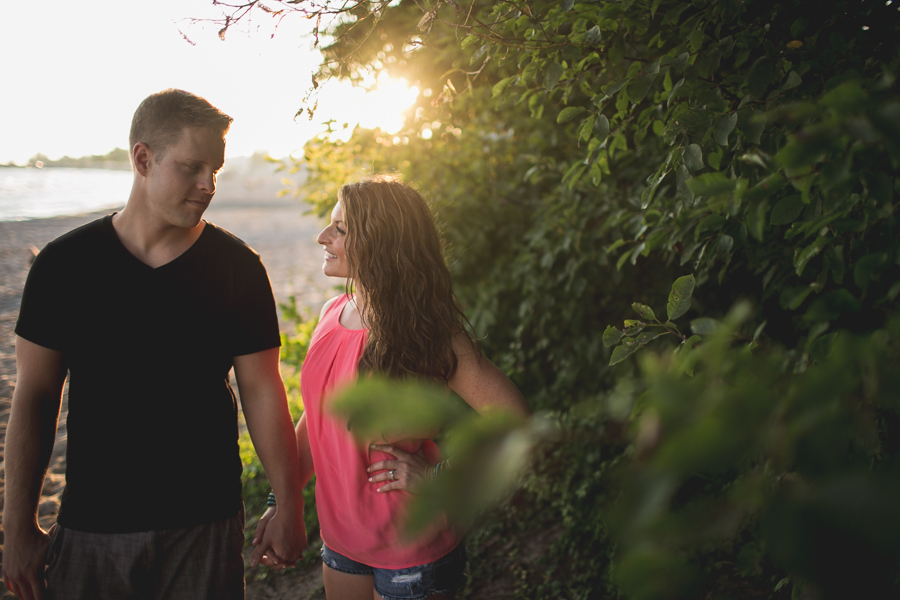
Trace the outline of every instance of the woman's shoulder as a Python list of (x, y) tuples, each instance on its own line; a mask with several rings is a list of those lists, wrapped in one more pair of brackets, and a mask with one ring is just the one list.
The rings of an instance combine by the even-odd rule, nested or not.
[(340, 294), (326, 301), (321, 310), (319, 320), (321, 321), (332, 305), (346, 296), (346, 294)]

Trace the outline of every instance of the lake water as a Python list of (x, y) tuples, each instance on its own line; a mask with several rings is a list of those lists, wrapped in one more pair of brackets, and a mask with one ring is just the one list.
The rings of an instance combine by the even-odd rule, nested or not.
[(52, 168), (0, 168), (0, 221), (14, 221), (84, 213), (120, 207), (124, 205), (130, 192), (133, 178), (130, 171), (90, 169)]

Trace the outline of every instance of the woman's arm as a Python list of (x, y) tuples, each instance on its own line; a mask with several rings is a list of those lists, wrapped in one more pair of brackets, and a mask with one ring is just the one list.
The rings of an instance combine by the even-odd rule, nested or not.
[[(521, 393), (508, 377), (489, 360), (478, 352), (469, 338), (463, 332), (453, 339), (458, 361), (457, 370), (449, 382), (450, 388), (481, 415), (500, 410), (527, 419), (530, 415), (530, 411)], [(379, 461), (369, 466), (368, 473), (378, 473), (369, 477), (369, 482), (375, 484), (378, 492), (388, 492), (394, 490), (404, 490), (411, 491), (429, 477), (432, 468), (422, 453), (410, 454), (389, 444), (373, 444), (372, 448), (392, 455), (396, 459)]]
[(530, 411), (521, 392), (503, 372), (477, 350), (467, 335), (460, 333), (454, 339), (454, 348), (458, 361), (457, 370), (449, 381), (450, 388), (455, 392), (470, 406), (481, 414), (499, 410), (526, 418), (530, 415)]

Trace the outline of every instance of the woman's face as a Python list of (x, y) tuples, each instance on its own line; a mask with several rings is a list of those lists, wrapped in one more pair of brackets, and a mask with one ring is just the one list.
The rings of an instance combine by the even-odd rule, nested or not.
[(331, 216), (331, 223), (317, 236), (317, 241), (323, 248), (325, 252), (323, 271), (327, 276), (345, 278), (350, 276), (349, 269), (345, 254), (346, 228), (340, 202), (338, 202), (333, 209)]

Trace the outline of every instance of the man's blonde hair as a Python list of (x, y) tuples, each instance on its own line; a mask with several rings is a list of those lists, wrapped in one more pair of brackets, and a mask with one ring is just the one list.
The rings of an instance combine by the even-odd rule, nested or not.
[(184, 90), (170, 88), (149, 96), (143, 100), (134, 113), (129, 138), (129, 142), (131, 150), (139, 142), (147, 145), (158, 161), (169, 147), (179, 140), (185, 127), (202, 128), (225, 136), (233, 119), (212, 105), (205, 99)]

